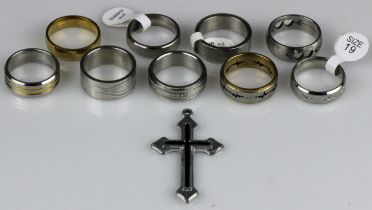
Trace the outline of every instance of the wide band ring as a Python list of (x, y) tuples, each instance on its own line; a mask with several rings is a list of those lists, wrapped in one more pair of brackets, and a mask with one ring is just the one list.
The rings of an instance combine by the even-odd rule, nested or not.
[(195, 42), (194, 47), (194, 51), (199, 54), (203, 58), (212, 62), (222, 63), (229, 57), (241, 52), (249, 51), (251, 47), (252, 30), (248, 22), (242, 18), (238, 16), (231, 14), (221, 13), (213, 14), (203, 18), (196, 24), (195, 32), (199, 32), (205, 34), (212, 31), (221, 30), (226, 30), (234, 32), (240, 34), (244, 37), (243, 41), (233, 46), (227, 47), (222, 47), (216, 46), (201, 39)]
[[(173, 32), (175, 36), (171, 41), (162, 45), (152, 46), (141, 43), (137, 41), (133, 38), (133, 33), (134, 33), (143, 29), (141, 23), (134, 19), (130, 23), (127, 30), (127, 45), (134, 51), (143, 57), (152, 58), (156, 57), (166, 52), (178, 49), (181, 42), (180, 29), (176, 21), (169, 17), (161, 14), (145, 14), (151, 20), (151, 26), (158, 26), (166, 28)], [(156, 37), (153, 38), (156, 39)]]
[[(148, 72), (148, 76), (150, 86), (153, 92), (158, 95), (164, 98), (177, 101), (183, 101), (195, 98), (197, 96), (203, 91), (206, 85), (207, 78), (207, 74), (206, 67), (201, 59), (194, 55), (190, 53), (182, 51), (171, 51), (159, 56), (153, 60), (149, 67)], [(161, 81), (157, 76), (158, 72), (173, 66), (183, 66), (191, 70), (195, 71), (200, 75), (197, 80), (190, 84), (178, 86), (167, 84)]]
[[(83, 55), (92, 48), (96, 47), (100, 44), (101, 38), (101, 33), (98, 25), (92, 20), (86, 17), (80, 16), (73, 15), (61, 17), (51, 22), (47, 28), (46, 33), (46, 43), (48, 48), (50, 52), (59, 58), (64, 59), (62, 60), (76, 61), (80, 60)], [(73, 49), (67, 48), (60, 46), (52, 41), (51, 36), (57, 32), (67, 28), (81, 28), (89, 31), (93, 33), (96, 37), (94, 41), (85, 47)]]
[[(60, 65), (57, 59), (50, 53), (44, 50), (32, 48), (18, 51), (10, 56), (5, 65), (5, 80), (7, 85), (15, 94), (23, 96), (39, 96), (44, 95), (52, 91), (57, 85), (60, 79)], [(28, 82), (20, 80), (13, 76), (12, 71), (18, 67), (30, 63), (36, 63), (44, 65), (50, 67), (53, 71), (51, 75), (40, 81), (32, 82)]]
[[(286, 15), (276, 18), (270, 25), (267, 32), (266, 39), (268, 47), (272, 54), (279, 58), (283, 60), (296, 62), (303, 59), (311, 57), (316, 55), (320, 49), (322, 44), (322, 39), (321, 30), (319, 26), (315, 21), (308, 17), (300, 15), (290, 14), (292, 15)], [(289, 46), (276, 40), (274, 36), (279, 33), (288, 30), (299, 30), (307, 33), (314, 37), (314, 41), (308, 45), (300, 46)]]
[[(92, 97), (98, 99), (106, 100), (111, 99), (118, 99), (123, 97), (127, 95), (134, 89), (136, 82), (136, 63), (135, 59), (130, 52), (122, 48), (114, 46), (101, 46), (91, 50), (85, 54), (81, 60), (80, 66), (81, 68), (81, 84), (86, 93)], [(128, 73), (124, 75), (117, 75), (115, 79), (108, 80), (104, 80), (94, 75), (90, 71), (101, 65), (112, 65), (123, 69), (127, 69)], [(104, 66), (99, 70), (104, 72)], [(101, 74), (103, 72), (97, 72)]]
[(297, 80), (296, 81), (296, 76), (305, 71), (311, 69), (325, 69), (325, 66), (328, 59), (324, 57), (313, 57), (311, 58), (305, 59), (296, 64), (293, 69), (291, 75), (291, 82), (290, 82), (293, 93), (301, 99), (309, 103), (318, 104), (324, 104), (332, 102), (339, 98), (343, 93), (345, 88), (346, 76), (342, 66), (338, 66), (335, 72), (337, 77), (342, 81), (335, 87), (329, 90), (323, 91), (314, 91), (306, 88), (299, 84)]
[[(244, 103), (250, 104), (257, 103), (264, 101), (272, 96), (276, 89), (278, 77), (278, 72), (276, 67), (272, 60), (265, 56), (255, 53), (251, 53), (245, 52), (233, 56), (228, 59), (222, 66), (220, 73), (220, 84), (225, 94), (232, 99), (239, 102)], [(232, 72), (241, 68), (252, 68), (257, 69), (266, 73), (271, 78), (270, 82), (265, 85), (261, 87), (255, 88), (246, 88), (238, 86), (234, 84), (227, 79), (227, 75)]]

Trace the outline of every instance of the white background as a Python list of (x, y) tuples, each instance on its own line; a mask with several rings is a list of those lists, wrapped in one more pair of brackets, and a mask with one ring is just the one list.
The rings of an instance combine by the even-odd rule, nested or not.
[[(103, 26), (99, 18), (105, 10), (115, 6), (125, 6), (141, 12), (166, 14), (175, 19), (182, 29), (182, 49), (190, 51), (189, 38), (198, 20), (207, 15), (218, 12), (234, 13), (246, 19), (253, 28), (252, 50), (269, 56), (276, 62), (280, 74), (277, 92), (269, 101), (255, 105), (239, 104), (227, 98), (220, 89), (218, 79), (219, 65), (206, 62), (208, 69), (208, 86), (200, 97), (192, 101), (179, 103), (166, 101), (153, 94), (147, 84), (147, 67), (151, 60), (136, 55), (138, 66), (137, 85), (135, 91), (127, 97), (116, 101), (99, 101), (91, 98), (80, 88), (78, 63), (62, 63), (62, 76), (60, 85), (48, 96), (30, 99), (17, 97), (10, 92), (3, 80), (0, 85), (0, 210), (69, 210), (200, 209), (234, 210), (238, 209), (263, 210), (363, 210), (372, 209), (372, 145), (370, 136), (372, 131), (372, 89), (371, 53), (360, 62), (344, 64), (347, 76), (347, 90), (340, 100), (328, 105), (314, 105), (305, 103), (294, 96), (289, 87), (290, 68), (295, 64), (279, 60), (270, 54), (265, 43), (265, 33), (270, 22), (281, 14), (296, 13), (306, 15), (316, 20), (323, 30), (324, 44), (319, 55), (330, 56), (333, 52), (333, 44), (338, 35), (348, 31), (357, 31), (365, 34), (371, 39), (372, 0), (350, 1), (289, 1), (264, 0), (258, 1), (237, 0), (223, 1), (206, 0), (190, 1), (145, 1), (133, 0), (121, 1), (109, 0), (101, 1), (1, 0), (0, 5), (0, 58), (1, 66), (12, 52), (29, 47), (45, 48), (44, 37), (46, 26), (55, 18), (66, 15), (77, 14), (89, 17), (98, 22), (102, 30), (103, 44), (115, 44), (126, 48), (124, 29), (114, 29)], [(176, 153), (162, 156), (151, 149), (149, 144), (161, 137), (178, 138), (180, 133), (176, 126), (181, 117), (181, 110), (187, 107), (194, 109), (194, 118), (199, 124), (196, 134), (197, 138), (213, 137), (225, 144), (225, 149), (217, 156), (195, 155), (195, 184), (200, 193), (198, 199), (188, 205), (182, 203), (175, 194), (180, 182), (180, 155)]]

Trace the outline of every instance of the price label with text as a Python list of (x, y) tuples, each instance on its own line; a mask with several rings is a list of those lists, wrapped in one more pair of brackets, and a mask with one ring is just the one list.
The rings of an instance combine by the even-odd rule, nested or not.
[(336, 70), (339, 65), (344, 62), (350, 62), (359, 60), (363, 58), (367, 53), (369, 49), (369, 42), (366, 36), (362, 34), (355, 32), (351, 32), (344, 34), (338, 38), (334, 46), (335, 54), (327, 61), (326, 66), (327, 71), (334, 75), (336, 74)]
[(367, 38), (363, 35), (359, 33), (353, 32), (349, 33), (347, 33), (338, 38), (334, 47), (336, 55), (340, 58), (345, 61), (354, 61), (358, 60), (362, 58), (367, 54), (369, 47), (369, 43)]

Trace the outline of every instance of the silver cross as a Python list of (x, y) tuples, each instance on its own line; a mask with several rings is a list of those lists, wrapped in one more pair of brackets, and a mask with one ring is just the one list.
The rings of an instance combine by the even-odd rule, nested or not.
[(197, 124), (191, 117), (193, 113), (191, 109), (186, 109), (181, 113), (185, 116), (178, 124), (182, 131), (182, 140), (170, 140), (165, 137), (163, 137), (157, 141), (152, 144), (152, 148), (158, 152), (162, 154), (166, 154), (170, 152), (177, 151), (181, 152), (182, 156), (181, 181), (181, 187), (177, 191), (177, 196), (185, 202), (188, 203), (192, 200), (197, 197), (198, 193), (196, 189), (193, 184), (193, 152), (203, 152), (209, 155), (213, 155), (218, 152), (223, 148), (223, 145), (212, 138), (205, 140), (193, 140), (193, 132)]

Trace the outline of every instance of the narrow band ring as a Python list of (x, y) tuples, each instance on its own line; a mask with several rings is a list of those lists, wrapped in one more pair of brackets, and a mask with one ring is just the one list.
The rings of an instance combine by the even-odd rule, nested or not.
[(311, 57), (313, 58), (308, 58), (301, 61), (295, 65), (292, 71), (291, 76), (291, 88), (294, 94), (303, 100), (309, 103), (318, 104), (324, 104), (332, 102), (339, 98), (343, 93), (345, 88), (346, 76), (344, 71), (341, 65), (338, 66), (336, 70), (336, 75), (341, 81), (336, 87), (329, 90), (323, 91), (314, 91), (306, 88), (300, 85), (296, 79), (296, 76), (305, 71), (311, 69), (325, 69), (325, 66), (328, 59), (324, 57)]
[[(61, 17), (51, 22), (47, 28), (46, 33), (46, 45), (50, 52), (59, 58), (64, 59), (62, 60), (76, 61), (80, 60), (83, 55), (88, 51), (93, 48), (97, 47), (100, 43), (101, 39), (101, 33), (98, 25), (92, 20), (86, 17), (80, 16), (73, 15)], [(52, 41), (51, 36), (57, 32), (66, 28), (72, 28), (74, 27), (81, 28), (89, 31), (93, 33), (96, 37), (94, 41), (85, 47), (73, 49), (63, 47), (59, 45)]]
[[(220, 73), (220, 84), (223, 91), (227, 96), (236, 101), (249, 104), (258, 103), (263, 101), (271, 97), (274, 93), (276, 89), (278, 77), (278, 72), (276, 67), (272, 60), (265, 56), (255, 53), (251, 53), (245, 52), (233, 56), (228, 59), (222, 66)], [(236, 85), (231, 82), (227, 79), (227, 75), (232, 72), (241, 68), (254, 68), (264, 72), (271, 77), (271, 81), (265, 85), (261, 87), (255, 88), (244, 88)]]
[(133, 33), (142, 30), (142, 25), (136, 19), (132, 20), (129, 25), (127, 31), (127, 43), (130, 48), (134, 51), (140, 55), (144, 57), (151, 58), (156, 57), (166, 52), (178, 49), (180, 45), (181, 41), (180, 33), (180, 29), (176, 21), (169, 17), (161, 14), (145, 14), (150, 20), (152, 26), (158, 26), (166, 28), (173, 32), (175, 36), (171, 41), (167, 43), (162, 45), (152, 46), (141, 43), (137, 41), (133, 38)]
[[(267, 44), (269, 49), (273, 55), (283, 60), (295, 62), (307, 58), (311, 57), (316, 55), (320, 49), (322, 44), (322, 39), (321, 30), (319, 26), (315, 21), (308, 17), (300, 15), (290, 14), (291, 15), (286, 15), (276, 18), (270, 25), (266, 37)], [(276, 40), (274, 37), (277, 33), (287, 30), (298, 30), (303, 31), (309, 34), (314, 37), (314, 41), (308, 45), (300, 46), (289, 46)]]
[(194, 47), (194, 51), (198, 54), (203, 58), (209, 61), (213, 62), (220, 63), (224, 62), (227, 58), (241, 52), (249, 51), (251, 47), (252, 30), (248, 22), (242, 18), (238, 16), (231, 14), (221, 13), (217, 13), (205, 17), (198, 22), (195, 29), (195, 32), (199, 32), (205, 34), (212, 31), (219, 30), (228, 30), (240, 34), (244, 37), (243, 41), (233, 46), (227, 47), (222, 47), (211, 44), (202, 39), (195, 42)]
[[(5, 80), (7, 85), (15, 94), (23, 96), (39, 96), (44, 95), (52, 91), (56, 87), (59, 82), (60, 78), (60, 65), (57, 59), (50, 53), (44, 50), (40, 49), (33, 48), (29, 48), (16, 52), (10, 56), (5, 65)], [(13, 70), (20, 66), (29, 63), (36, 63), (44, 65), (49, 67), (54, 70), (51, 75), (44, 79), (40, 81), (33, 82), (29, 82), (23, 81), (19, 79), (12, 75)]]
[[(136, 63), (135, 59), (130, 52), (122, 48), (114, 46), (101, 46), (91, 50), (85, 54), (81, 60), (80, 66), (81, 68), (81, 84), (86, 93), (92, 97), (98, 99), (106, 100), (113, 99), (118, 99), (123, 97), (127, 95), (134, 89), (136, 82), (135, 75), (136, 77)], [(124, 75), (118, 75), (116, 79), (104, 80), (99, 78), (91, 74), (91, 69), (92, 70), (101, 65), (112, 65), (128, 70), (128, 73)], [(104, 68), (99, 70), (104, 71)]]
[[(148, 72), (149, 77), (148, 77), (150, 86), (153, 92), (158, 95), (164, 98), (177, 101), (183, 101), (192, 99), (199, 95), (204, 89), (206, 85), (207, 78), (207, 74), (206, 67), (202, 60), (193, 54), (187, 52), (181, 51), (171, 51), (159, 56), (153, 60), (149, 67)], [(195, 81), (193, 83), (181, 86), (177, 86), (164, 83), (157, 77), (157, 73), (172, 66), (183, 66), (190, 69), (195, 71), (201, 76)]]

